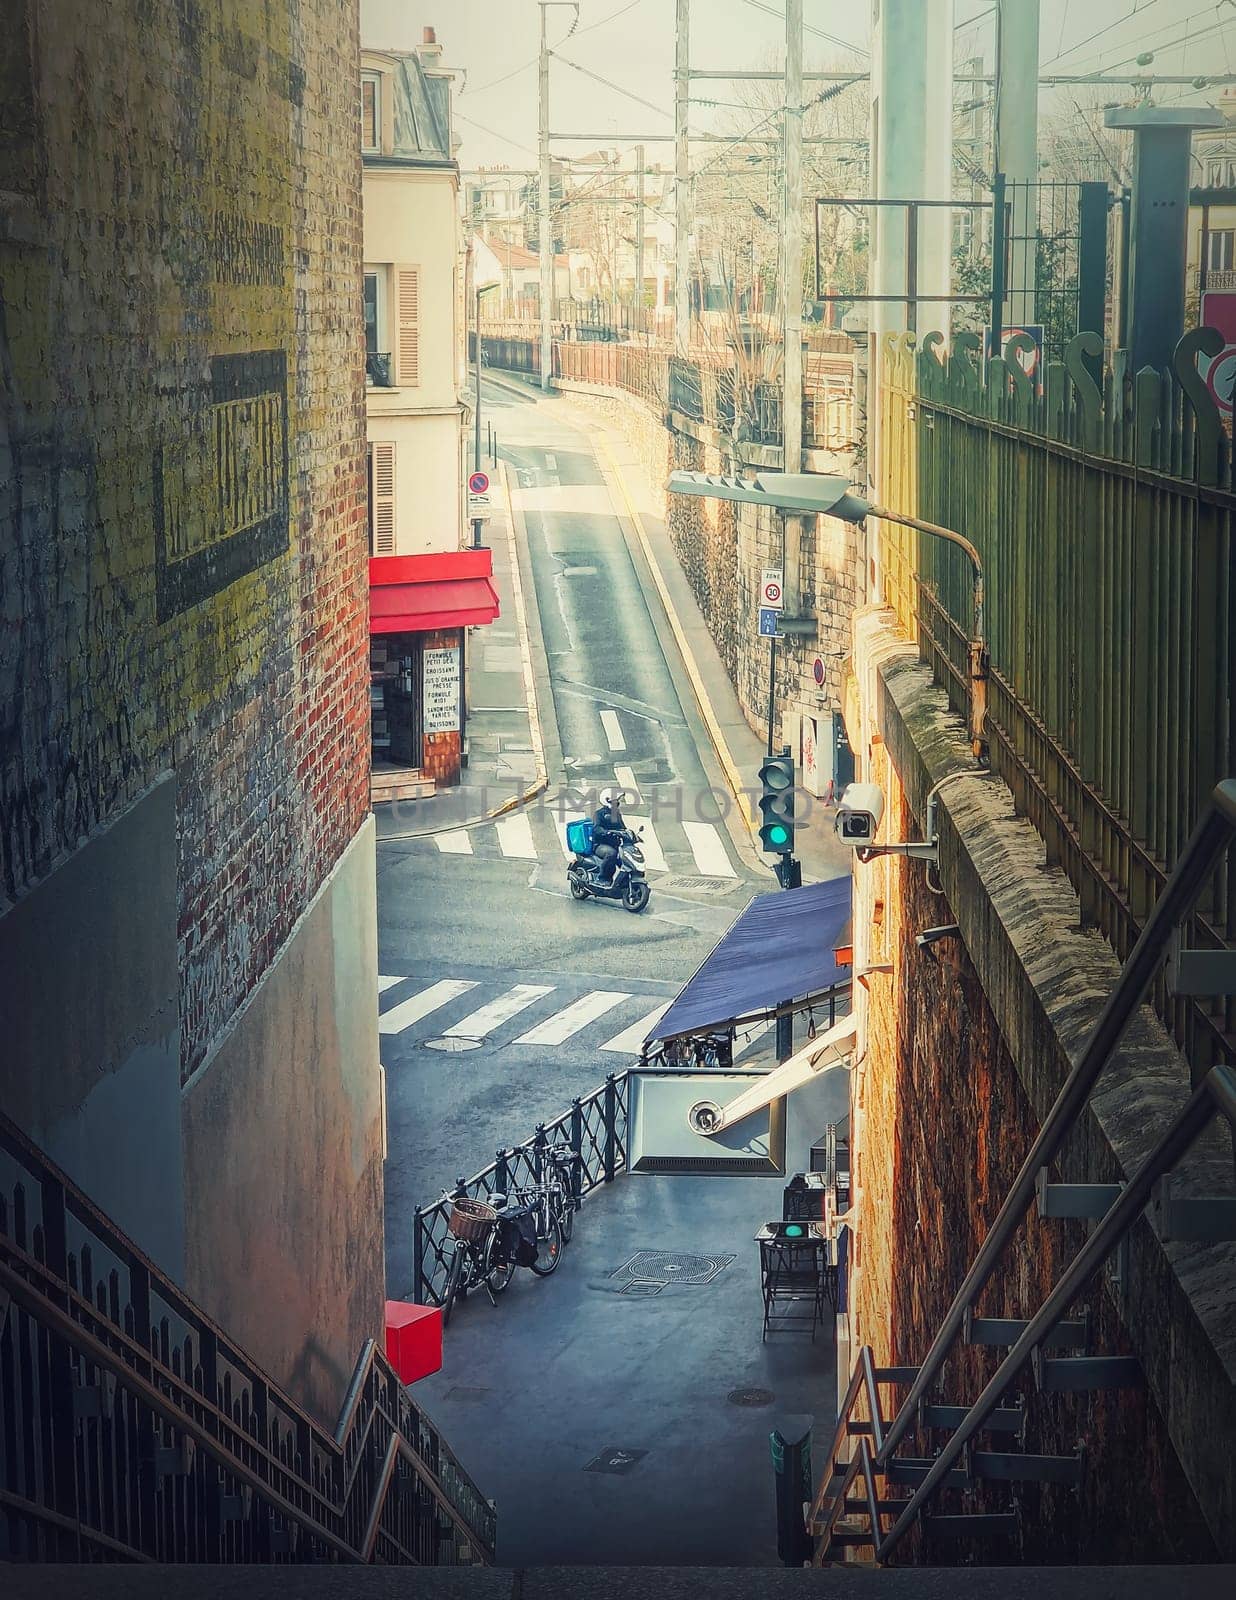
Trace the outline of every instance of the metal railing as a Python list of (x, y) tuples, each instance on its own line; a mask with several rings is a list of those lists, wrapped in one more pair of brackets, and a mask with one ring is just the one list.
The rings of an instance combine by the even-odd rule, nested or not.
[(310, 1418), (69, 1182), (6, 1117), (0, 1114), (0, 1471), (0, 1560), (243, 1563), (369, 1562), (455, 1565), (493, 1562), (495, 1512), (371, 1339), (363, 1346), (333, 1433)]
[[(970, 536), (986, 576), (987, 720), (991, 762), (1079, 895), (1083, 925), (1099, 928), (1122, 958), (1130, 952), (1207, 793), (1234, 766), (1232, 653), (1236, 652), (1236, 567), (1233, 538), (1236, 492), (1229, 441), (1197, 365), (1199, 355), (1215, 355), (1221, 337), (1198, 329), (1180, 341), (1172, 374), (1108, 372), (1101, 389), (1091, 371), (1102, 352), (1097, 335), (1079, 335), (1036, 386), (1014, 357), (981, 362), (976, 335), (958, 335), (945, 361), (939, 335), (887, 341), (883, 390), (884, 500)], [(970, 572), (954, 553), (885, 524), (879, 532), (885, 595), (961, 714), (969, 695)], [(1151, 999), (1199, 1077), (1230, 1054), (1236, 1035), (1236, 997), (1200, 1001), (1158, 985)], [(1236, 940), (1236, 862), (1230, 862), (1200, 901), (1188, 933), (1195, 944), (1217, 949)]]
[[(921, 1480), (905, 1502), (880, 1501), (873, 1479), (892, 1473), (898, 1445), (917, 1427), (950, 1355), (1036, 1195), (1040, 1179), (1084, 1114), (1099, 1078), (1204, 890), (1236, 836), (1236, 779), (1218, 785), (1129, 956), (1081, 1054), (1062, 1087), (919, 1367), (876, 1369), (869, 1348), (862, 1348), (845, 1398), (823, 1479), (810, 1515), (818, 1538), (817, 1560), (826, 1557), (857, 1474), (863, 1473), (868, 1522), (861, 1532), (847, 1531), (846, 1543), (870, 1543), (879, 1561), (888, 1558), (940, 1487), (953, 1484), (964, 1451), (1008, 1393), (1026, 1364), (1039, 1354), (1079, 1293), (1090, 1284), (1150, 1201), (1159, 1181), (1179, 1162), (1215, 1116), (1224, 1117), (1236, 1137), (1236, 1074), (1227, 1066), (1212, 1067), (1171, 1120), (1151, 1152), (1123, 1186), (1038, 1311), (1024, 1325), (978, 1399), (963, 1412), (938, 1455), (922, 1466)], [(891, 1420), (887, 1420), (879, 1396), (880, 1385), (909, 1382), (908, 1391)], [(849, 1438), (860, 1437), (854, 1456), (840, 1460)], [(853, 1416), (860, 1397), (866, 1400), (867, 1419)], [(886, 1532), (882, 1523), (889, 1515), (896, 1519)]]
[(391, 352), (367, 351), (366, 356), (366, 382), (369, 386), (381, 388), (393, 387)]
[[(573, 1154), (573, 1187), (575, 1199), (581, 1199), (601, 1184), (612, 1181), (627, 1165), (628, 1072), (610, 1076), (587, 1096), (574, 1098), (569, 1109), (549, 1123), (538, 1126), (533, 1136), (516, 1147), (498, 1150), (495, 1161), (470, 1179), (460, 1179), (452, 1196), (488, 1200), (491, 1195), (540, 1182), (543, 1171), (543, 1153), (548, 1143), (568, 1144)], [(450, 1262), (448, 1218), (451, 1210), (448, 1199), (434, 1205), (416, 1208), (413, 1215), (413, 1284), (410, 1298), (418, 1304), (441, 1304)]]

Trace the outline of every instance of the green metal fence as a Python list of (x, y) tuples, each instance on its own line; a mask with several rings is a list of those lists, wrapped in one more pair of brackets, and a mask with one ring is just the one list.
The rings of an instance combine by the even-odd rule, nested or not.
[[(1100, 928), (1123, 960), (1187, 837), (1189, 825), (1215, 783), (1233, 772), (1232, 684), (1236, 676), (1236, 585), (1232, 563), (1233, 493), (1231, 442), (1197, 365), (1223, 343), (1211, 330), (1196, 330), (1180, 341), (1172, 373), (1108, 371), (1101, 389), (1091, 375), (1102, 344), (1092, 333), (1076, 336), (1036, 387), (1011, 352), (1006, 359), (982, 363), (976, 336), (961, 334), (945, 357), (940, 335), (890, 337), (883, 352), (883, 498), (890, 507), (954, 528), (971, 538), (984, 560), (989, 655), (988, 720), (991, 760), (1080, 896), (1083, 923)], [(886, 594), (960, 713), (966, 709), (972, 585), (968, 565), (949, 547), (884, 523), (880, 537)], [(1172, 995), (1162, 984), (1153, 998), (1198, 1075), (1231, 1055), (1234, 1001), (1195, 1001)], [(1188, 941), (1202, 949), (1236, 941), (1236, 869), (1229, 865), (1204, 899)]]

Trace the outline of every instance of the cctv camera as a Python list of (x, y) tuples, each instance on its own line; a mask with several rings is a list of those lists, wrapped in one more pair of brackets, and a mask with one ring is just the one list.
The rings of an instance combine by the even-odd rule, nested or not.
[(921, 948), (927, 947), (942, 939), (958, 935), (960, 931), (957, 923), (948, 925), (941, 925), (923, 930), (915, 936), (915, 942)]
[(868, 845), (873, 841), (881, 821), (884, 807), (884, 798), (879, 785), (868, 783), (854, 783), (847, 786), (841, 797), (835, 822), (836, 834), (842, 842), (858, 848)]

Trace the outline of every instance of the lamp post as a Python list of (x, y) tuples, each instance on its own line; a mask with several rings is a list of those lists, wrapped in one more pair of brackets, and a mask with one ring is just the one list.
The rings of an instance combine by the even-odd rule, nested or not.
[[(487, 291), (500, 285), (493, 282), (480, 283), (474, 281), (474, 320), (475, 324), (474, 377), (475, 394), (473, 470), (478, 472), (481, 467), (481, 378), (482, 356), (481, 307), (482, 295)], [(472, 527), (474, 548), (481, 545), (481, 519), (473, 518)]]
[(870, 516), (905, 526), (955, 545), (964, 552), (971, 565), (973, 577), (973, 612), (969, 648), (969, 734), (975, 758), (983, 760), (986, 754), (987, 654), (984, 636), (984, 582), (981, 558), (973, 543), (955, 530), (869, 502), (841, 476), (768, 472), (750, 478), (695, 472), (673, 471), (667, 485), (669, 492), (765, 505), (798, 514), (826, 514), (854, 524)]

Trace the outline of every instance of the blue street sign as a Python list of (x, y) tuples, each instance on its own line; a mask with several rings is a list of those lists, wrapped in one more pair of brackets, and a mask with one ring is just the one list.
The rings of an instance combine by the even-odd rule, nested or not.
[(781, 614), (778, 609), (770, 608), (760, 608), (758, 633), (762, 637), (778, 637), (778, 621)]

